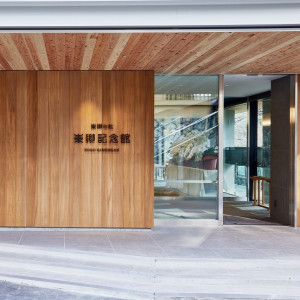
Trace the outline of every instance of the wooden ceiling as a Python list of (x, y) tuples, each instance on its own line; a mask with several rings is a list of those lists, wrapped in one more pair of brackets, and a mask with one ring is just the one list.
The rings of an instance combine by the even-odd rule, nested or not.
[(233, 33), (227, 32), (203, 32), (199, 33), (21, 33), (0, 33), (0, 69), (5, 70), (154, 70), (158, 74), (234, 74), (255, 73), (259, 74), (286, 73), (299, 73), (300, 67), (300, 32), (237, 32)]

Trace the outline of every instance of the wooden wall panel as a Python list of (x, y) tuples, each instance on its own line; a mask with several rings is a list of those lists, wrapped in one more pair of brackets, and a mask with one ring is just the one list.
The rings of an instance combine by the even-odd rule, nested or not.
[[(153, 149), (154, 73), (150, 71), (54, 71), (50, 72), (20, 71), (0, 72), (0, 134), (5, 138), (0, 141), (0, 226), (59, 227), (121, 227), (148, 228), (153, 227)], [(85, 148), (94, 148), (119, 149), (119, 152), (84, 152)], [(90, 124), (113, 124), (113, 129), (92, 129)], [(130, 134), (131, 144), (121, 144), (121, 134)], [(74, 144), (74, 134), (83, 134), (83, 144)], [(98, 134), (107, 134), (107, 144), (98, 144)], [(95, 143), (86, 143), (86, 134), (95, 134)], [(116, 134), (119, 140), (118, 144), (110, 143), (110, 134)]]
[[(134, 223), (134, 207), (135, 209), (134, 200), (134, 185), (130, 185), (130, 178), (136, 178), (136, 175), (134, 167), (134, 157), (135, 153), (131, 149), (135, 149), (135, 139), (131, 139), (131, 148), (128, 147), (124, 148), (124, 166), (123, 164), (124, 174), (128, 175), (124, 177), (123, 185), (124, 187), (124, 227), (132, 227)], [(124, 97), (123, 101), (129, 105), (124, 105), (123, 117), (124, 119), (124, 133), (134, 132), (134, 122), (133, 122), (135, 114), (134, 108), (135, 102), (134, 92), (135, 80), (135, 72), (124, 72), (124, 76), (123, 93)], [(150, 100), (150, 94), (149, 97)]]
[(20, 219), (16, 223), (20, 226), (24, 226), (26, 221), (25, 218), (24, 211), (26, 211), (26, 198), (24, 195), (26, 196), (27, 182), (26, 171), (27, 163), (26, 165), (27, 149), (27, 115), (26, 113), (28, 96), (27, 93), (24, 94), (27, 88), (27, 72), (17, 72), (17, 84), (23, 88), (16, 89), (16, 130), (16, 151), (15, 155), (16, 163), (16, 198), (15, 215)]
[(81, 112), (80, 99), (81, 81), (80, 72), (71, 72), (70, 75), (70, 93), (70, 112), (70, 134), (73, 135), (69, 137), (70, 155), (69, 159), (70, 163), (70, 176), (73, 179), (69, 181), (70, 187), (70, 203), (73, 203), (69, 209), (69, 215), (77, 216), (77, 218), (73, 218), (72, 223), (73, 227), (79, 227), (81, 223), (81, 184), (81, 170), (83, 166), (81, 159), (81, 154), (82, 150), (81, 147), (74, 147), (74, 141), (73, 134), (81, 132)]
[[(37, 166), (37, 147), (38, 129), (38, 103), (37, 82), (38, 72), (28, 72), (27, 77), (27, 93), (24, 90), (24, 95), (27, 94), (27, 108), (25, 111), (27, 115), (27, 152), (27, 156), (23, 156), (27, 163), (26, 172), (26, 177), (27, 181), (26, 186), (26, 193), (25, 197), (26, 203), (26, 209), (25, 213), (26, 217), (26, 223), (25, 225), (30, 227), (35, 225), (35, 220), (36, 210), (34, 209), (37, 205), (36, 201), (37, 199), (37, 176), (36, 172)], [(0, 72), (5, 76), (6, 72)]]
[[(6, 184), (5, 180), (6, 174), (6, 149), (5, 145), (6, 139), (2, 138), (0, 140), (0, 197), (1, 201), (0, 218), (0, 226), (5, 226), (6, 224)], [(0, 136), (5, 138), (6, 130), (6, 121), (5, 123), (6, 117), (6, 89), (0, 88)], [(0, 71), (0, 86), (6, 86), (6, 77), (4, 73)]]

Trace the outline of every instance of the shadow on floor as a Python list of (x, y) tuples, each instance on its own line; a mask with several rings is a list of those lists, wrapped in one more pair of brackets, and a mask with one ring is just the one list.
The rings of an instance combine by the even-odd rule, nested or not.
[(265, 208), (258, 206), (253, 206), (252, 202), (236, 200), (229, 198), (224, 197), (224, 205), (223, 209), (224, 217), (224, 225), (280, 225), (274, 222), (270, 219), (270, 212)]

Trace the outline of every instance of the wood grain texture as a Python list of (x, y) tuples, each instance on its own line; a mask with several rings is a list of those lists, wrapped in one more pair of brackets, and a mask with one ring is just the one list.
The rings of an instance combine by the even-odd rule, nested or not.
[[(0, 71), (0, 133), (4, 138), (0, 140), (1, 167), (0, 178), (0, 226), (59, 227), (82, 227), (147, 228), (153, 227), (154, 216), (153, 205), (153, 147), (154, 73), (150, 71), (57, 71), (46, 72), (25, 71)], [(94, 148), (119, 149), (119, 152), (111, 153), (84, 152), (84, 148)], [(113, 129), (92, 129), (90, 124), (113, 124)], [(126, 133), (130, 134), (131, 144), (121, 144), (120, 136)], [(83, 144), (74, 144), (74, 134), (84, 134)], [(107, 144), (98, 144), (97, 134), (107, 134)], [(86, 143), (86, 134), (95, 134), (95, 143)], [(110, 134), (116, 134), (120, 140), (118, 144), (110, 143)]]
[(253, 74), (298, 73), (300, 66), (300, 33), (296, 31), (287, 32), (184, 32), (152, 33), (19, 33), (0, 33), (0, 70), (153, 70), (159, 74), (242, 74), (250, 72)]

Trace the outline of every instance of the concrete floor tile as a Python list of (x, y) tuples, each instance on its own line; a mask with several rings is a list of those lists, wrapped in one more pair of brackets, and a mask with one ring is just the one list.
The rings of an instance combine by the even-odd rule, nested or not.
[(143, 248), (145, 249), (139, 248), (123, 247), (119, 247), (116, 249), (115, 250), (117, 254), (121, 254), (137, 256), (159, 257), (167, 257), (166, 253), (161, 249), (159, 248)]
[(99, 245), (88, 245), (90, 244), (84, 245), (77, 245), (72, 244), (70, 245), (66, 245), (65, 248), (67, 250), (73, 250), (88, 251), (93, 252), (110, 253), (114, 253), (114, 250), (110, 247), (106, 247)]
[(259, 249), (277, 249), (275, 248), (279, 249), (283, 249), (287, 247), (287, 245), (283, 242), (279, 240), (269, 239), (271, 240), (265, 239), (267, 240), (257, 240), (251, 239), (253, 240), (248, 240), (248, 242), (251, 246), (256, 248)]
[(272, 258), (268, 254), (264, 252), (257, 249), (214, 249), (215, 252), (221, 257), (227, 259), (261, 259)]
[(0, 243), (17, 244), (18, 244), (23, 234), (23, 231), (0, 231)]
[(196, 248), (178, 247), (163, 247), (163, 250), (166, 252), (169, 257), (176, 258), (220, 258), (220, 256), (215, 252), (213, 250), (200, 248)]
[(24, 232), (19, 244), (22, 245), (34, 246), (43, 247), (64, 247), (64, 232)]
[(291, 249), (293, 248), (287, 248), (283, 249), (275, 249), (261, 250), (263, 251), (269, 255), (274, 259), (291, 259), (300, 261), (300, 252), (299, 248)]
[(230, 249), (250, 249), (254, 247), (252, 246), (248, 243), (239, 239), (232, 238), (212, 239), (208, 238), (208, 239), (204, 241), (201, 245), (203, 247), (210, 249), (225, 249), (223, 248)]
[(106, 234), (104, 233), (93, 233), (89, 232), (87, 233), (83, 233), (79, 232), (81, 233), (66, 233), (65, 238), (65, 247), (68, 248), (74, 248), (90, 246), (94, 247), (111, 248), (111, 245), (109, 240)]
[(152, 237), (158, 245), (163, 246), (174, 246), (195, 247), (200, 247), (205, 240), (207, 239), (207, 235), (201, 234), (196, 235), (190, 234), (185, 235), (181, 234), (182, 235), (159, 234), (161, 235), (152, 235)]

